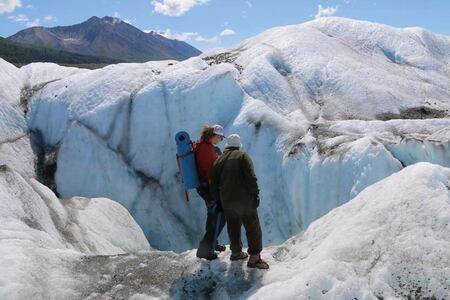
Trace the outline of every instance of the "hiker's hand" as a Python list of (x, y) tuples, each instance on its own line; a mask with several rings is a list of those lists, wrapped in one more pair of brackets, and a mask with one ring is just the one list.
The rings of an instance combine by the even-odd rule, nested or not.
[(255, 195), (254, 197), (254, 201), (253, 205), (255, 209), (259, 207), (260, 202), (260, 198), (259, 195)]

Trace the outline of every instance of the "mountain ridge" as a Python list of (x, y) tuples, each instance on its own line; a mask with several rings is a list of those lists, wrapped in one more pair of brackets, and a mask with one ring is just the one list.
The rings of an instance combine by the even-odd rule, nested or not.
[(120, 63), (120, 60), (103, 57), (79, 54), (30, 44), (19, 43), (0, 37), (0, 56), (7, 61), (16, 65), (23, 65), (35, 62), (52, 62), (60, 64), (75, 65), (80, 65), (84, 64), (89, 65), (103, 65), (107, 64)]
[(201, 53), (199, 50), (186, 43), (181, 41), (168, 39), (156, 33), (146, 33), (135, 27), (117, 18), (109, 17), (108, 16), (101, 18), (94, 16), (84, 22), (68, 26), (44, 27), (33, 27), (22, 30), (7, 38), (8, 40), (26, 44), (31, 44), (79, 54), (111, 58), (125, 62), (143, 62), (151, 60), (166, 60), (170, 59), (183, 60)]

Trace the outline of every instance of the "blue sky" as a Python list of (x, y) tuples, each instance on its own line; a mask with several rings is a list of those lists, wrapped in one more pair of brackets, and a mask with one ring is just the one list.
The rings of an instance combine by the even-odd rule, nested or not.
[(311, 20), (318, 16), (327, 16), (331, 15), (377, 22), (399, 27), (420, 26), (437, 33), (450, 35), (450, 0), (334, 0), (321, 1), (305, 0), (110, 0), (0, 0), (0, 36), (6, 37), (30, 26), (39, 25), (48, 27), (77, 24), (94, 15), (101, 17), (106, 16), (116, 16), (143, 30), (155, 30), (169, 37), (184, 40), (202, 50), (218, 47), (230, 47), (245, 39), (272, 27), (300, 23)]

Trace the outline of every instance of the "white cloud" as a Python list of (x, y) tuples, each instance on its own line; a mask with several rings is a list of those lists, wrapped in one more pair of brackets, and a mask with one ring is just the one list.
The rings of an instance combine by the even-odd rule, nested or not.
[(249, 1), (245, 1), (249, 8), (252, 8), (253, 6), (251, 2)]
[(43, 19), (45, 22), (49, 22), (56, 21), (56, 17), (49, 15), (47, 17), (46, 15)]
[(188, 11), (193, 7), (198, 5), (202, 5), (206, 4), (209, 0), (160, 0), (158, 1), (152, 1), (154, 8), (154, 12), (160, 13), (164, 15), (171, 16), (180, 16), (184, 14)]
[(318, 11), (316, 15), (315, 16), (316, 20), (318, 18), (324, 17), (328, 17), (331, 16), (335, 14), (339, 7), (340, 6), (330, 7), (323, 7), (323, 6), (319, 4), (318, 7)]
[(144, 30), (144, 32), (149, 33), (154, 32), (165, 37), (169, 39), (173, 39), (181, 41), (188, 42), (194, 40), (197, 42), (215, 44), (220, 43), (220, 40), (217, 34), (213, 36), (208, 38), (201, 35), (197, 32), (181, 32), (183, 33), (174, 32), (170, 29), (161, 30), (157, 29), (155, 30)]
[(18, 14), (20, 15), (11, 15), (7, 17), (9, 18), (7, 19), (12, 20), (16, 22), (28, 22), (29, 20), (27, 16), (23, 14)]
[[(30, 27), (41, 26), (41, 19), (37, 18), (33, 20), (30, 20), (27, 16), (23, 14), (18, 14), (20, 15), (14, 15), (8, 16), (8, 19), (12, 20), (16, 22), (24, 23), (27, 27)], [(44, 16), (44, 21), (46, 21), (57, 20), (52, 16), (46, 16), (45, 18)]]
[(233, 29), (228, 29), (228, 28), (224, 30), (220, 33), (220, 36), (228, 36), (237, 34), (234, 32), (236, 31), (231, 30)]
[(29, 9), (33, 8), (33, 5), (31, 4), (29, 4), (25, 6), (28, 10)]
[(195, 40), (198, 42), (207, 43), (209, 43), (214, 44), (219, 43), (219, 38), (216, 36), (214, 36), (210, 38), (206, 38), (200, 35), (198, 36), (197, 36)]
[(26, 24), (27, 27), (32, 27), (41, 26), (40, 20), (41, 19), (37, 18), (36, 19), (28, 21)]
[(195, 37), (199, 36), (200, 35), (196, 32), (186, 32), (180, 33), (174, 32), (173, 33), (171, 29), (167, 29), (163, 30), (144, 30), (144, 32), (149, 33), (153, 31), (169, 39), (175, 39), (181, 41), (188, 41)]
[(136, 22), (136, 19), (131, 20), (129, 19), (122, 19), (122, 17), (120, 13), (116, 11), (115, 12), (114, 11), (112, 15), (113, 17), (113, 18), (122, 20), (124, 22), (130, 25), (133, 25), (134, 27), (134, 23)]
[(20, 8), (22, 5), (21, 0), (0, 0), (0, 14), (7, 12), (9, 13), (14, 11), (16, 8)]

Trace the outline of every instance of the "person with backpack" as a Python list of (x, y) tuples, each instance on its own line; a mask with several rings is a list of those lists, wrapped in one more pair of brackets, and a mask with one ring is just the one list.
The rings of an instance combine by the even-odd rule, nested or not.
[[(221, 217), (220, 213), (221, 209), (220, 203), (211, 195), (210, 187), (213, 165), (221, 153), (220, 149), (216, 145), (224, 139), (224, 130), (222, 126), (218, 125), (208, 126), (202, 128), (200, 140), (196, 145), (194, 150), (197, 170), (200, 184), (196, 191), (205, 202), (207, 210), (206, 231), (203, 238), (200, 243), (196, 255), (200, 258), (204, 258), (208, 260), (212, 260), (217, 258), (216, 251), (225, 251), (226, 247), (215, 242), (217, 238), (220, 234), (225, 225), (225, 218)], [(219, 218), (219, 224), (216, 223)], [(214, 247), (213, 243), (216, 243)]]
[[(242, 146), (239, 135), (233, 134), (227, 138), (224, 152), (217, 160), (214, 164), (211, 185), (211, 192), (214, 199), (220, 200), (225, 215), (230, 243), (231, 253), (230, 260), (236, 260), (245, 259), (250, 255), (247, 265), (250, 268), (268, 269), (269, 265), (261, 259), (260, 253), (262, 250), (262, 234), (257, 210), (260, 201), (259, 196), (259, 190), (252, 160), (248, 154), (240, 150)], [(246, 231), (248, 243), (248, 254), (242, 251), (241, 230), (243, 224)]]

